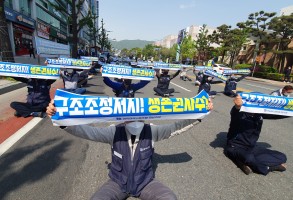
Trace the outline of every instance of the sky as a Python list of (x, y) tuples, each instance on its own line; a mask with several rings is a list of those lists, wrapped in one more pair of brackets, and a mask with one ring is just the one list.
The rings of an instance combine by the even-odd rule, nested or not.
[[(114, 39), (118, 41), (126, 39), (130, 40), (134, 40), (138, 39), (142, 40), (155, 41), (161, 40), (168, 35), (177, 35), (178, 31), (192, 25), (199, 26), (205, 24), (209, 27), (215, 28), (223, 24), (230, 25), (235, 28), (237, 23), (246, 21), (250, 13), (258, 12), (262, 10), (266, 12), (275, 12), (279, 14), (281, 9), (289, 6), (293, 6), (293, 0), (206, 0), (99, 0), (99, 21), (104, 20), (105, 28), (108, 32), (110, 39)], [(98, 26), (102, 26), (100, 22)]]

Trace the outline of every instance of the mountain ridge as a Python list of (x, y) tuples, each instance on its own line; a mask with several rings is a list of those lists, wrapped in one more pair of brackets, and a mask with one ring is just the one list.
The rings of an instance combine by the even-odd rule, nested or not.
[(139, 48), (143, 48), (148, 44), (152, 44), (155, 42), (153, 41), (142, 40), (136, 39), (138, 40), (125, 40), (115, 41), (111, 40), (110, 42), (111, 42), (113, 48), (123, 50), (121, 49), (127, 48), (125, 49), (130, 49), (138, 47)]

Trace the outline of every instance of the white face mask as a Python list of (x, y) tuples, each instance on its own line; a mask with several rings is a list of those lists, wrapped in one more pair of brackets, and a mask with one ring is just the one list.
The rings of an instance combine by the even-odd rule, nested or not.
[(136, 122), (131, 122), (126, 124), (125, 127), (125, 128), (130, 134), (135, 135), (136, 135), (136, 136), (140, 134), (144, 126), (144, 123), (142, 122), (134, 121)]
[(283, 93), (284, 96), (288, 96), (292, 93), (288, 93), (287, 92)]
[(212, 79), (212, 77), (208, 77), (208, 80), (211, 81)]
[(66, 69), (67, 73), (72, 74), (73, 73), (73, 69)]

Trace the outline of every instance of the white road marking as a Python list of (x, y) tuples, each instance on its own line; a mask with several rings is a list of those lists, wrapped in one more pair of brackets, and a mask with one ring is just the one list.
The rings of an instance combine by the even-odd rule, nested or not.
[(183, 87), (172, 82), (169, 82), (172, 84), (186, 91), (191, 92), (193, 92)]
[(16, 132), (3, 142), (0, 145), (0, 157), (3, 154), (13, 145), (21, 138), (25, 135), (33, 128), (43, 119), (35, 117), (24, 126)]
[(273, 91), (277, 89), (275, 89), (269, 88), (255, 85), (253, 84), (245, 84), (247, 85), (255, 87), (269, 90)]

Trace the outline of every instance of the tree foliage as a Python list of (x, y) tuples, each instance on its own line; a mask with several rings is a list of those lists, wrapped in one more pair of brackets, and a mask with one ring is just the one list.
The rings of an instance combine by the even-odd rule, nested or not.
[(204, 25), (200, 28), (199, 33), (197, 36), (197, 39), (195, 43), (195, 49), (197, 50), (198, 54), (198, 60), (206, 60), (208, 58), (208, 54), (210, 47), (211, 41), (211, 37), (208, 37), (208, 33), (207, 26), (206, 24), (202, 24)]
[(62, 12), (67, 15), (67, 19), (68, 23), (71, 27), (72, 37), (71, 44), (72, 42), (72, 56), (73, 58), (77, 58), (77, 52), (79, 39), (78, 41), (78, 34), (84, 26), (92, 26), (93, 22), (93, 17), (90, 10), (89, 11), (86, 16), (82, 16), (81, 14), (83, 6), (85, 0), (63, 0), (70, 6), (71, 10), (70, 12), (67, 11), (67, 7), (64, 7), (59, 4), (50, 2), (51, 5), (57, 10)]
[(188, 36), (184, 37), (183, 41), (182, 41), (180, 49), (181, 51), (181, 59), (182, 61), (188, 59), (188, 58), (192, 60), (194, 58), (196, 51), (195, 46), (195, 42), (189, 34)]
[(112, 48), (111, 43), (109, 40), (107, 31), (104, 27), (105, 24), (104, 23), (102, 18), (101, 23), (101, 27), (99, 28), (98, 43), (101, 47), (101, 48), (103, 51), (106, 50), (111, 51)]

